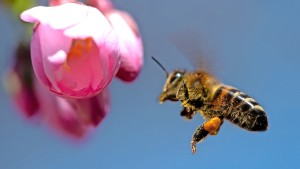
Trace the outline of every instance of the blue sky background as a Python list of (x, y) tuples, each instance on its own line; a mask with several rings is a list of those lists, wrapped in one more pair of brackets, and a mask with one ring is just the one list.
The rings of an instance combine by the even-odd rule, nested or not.
[[(137, 81), (131, 84), (125, 84), (115, 79), (110, 87), (112, 95), (112, 112), (96, 130), (82, 145), (60, 137), (41, 124), (27, 122), (13, 106), (2, 87), (0, 91), (0, 169), (121, 169), (125, 168), (136, 169), (143, 169), (164, 168), (168, 169), (195, 168), (205, 168), (214, 169), (221, 168), (242, 169), (265, 168), (299, 168), (300, 162), (300, 128), (299, 124), (300, 114), (299, 106), (300, 102), (300, 1), (272, 0), (274, 1), (242, 0), (202, 0), (196, 1), (190, 0), (152, 1), (115, 0), (116, 6), (122, 9), (127, 10), (135, 17), (139, 24), (145, 47), (145, 63), (144, 68)], [(210, 137), (198, 145), (198, 154), (191, 155), (190, 140), (195, 128), (204, 121), (199, 115), (189, 122), (178, 116), (181, 108), (179, 103), (173, 103), (169, 102), (163, 105), (158, 105), (157, 98), (165, 81), (164, 72), (150, 59), (152, 55), (162, 62), (169, 71), (179, 67), (194, 70), (190, 63), (192, 57), (185, 57), (167, 38), (171, 36), (175, 37), (181, 34), (194, 34), (199, 43), (191, 43), (191, 48), (196, 47), (209, 62), (209, 68), (225, 83), (236, 87), (252, 96), (265, 108), (269, 117), (269, 131), (262, 133), (250, 133), (225, 121), (218, 136)], [(7, 69), (10, 62), (10, 56), (16, 43), (17, 32), (18, 26), (6, 16), (4, 7), (0, 7), (0, 23), (1, 27), (0, 52), (0, 69), (1, 73)]]

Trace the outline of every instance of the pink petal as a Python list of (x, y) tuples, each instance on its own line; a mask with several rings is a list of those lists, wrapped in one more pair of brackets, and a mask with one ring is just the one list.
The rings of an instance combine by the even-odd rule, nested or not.
[(52, 29), (65, 29), (69, 27), (75, 26), (81, 22), (86, 16), (91, 8), (87, 6), (74, 3), (66, 3), (59, 6), (50, 7), (46, 7), (40, 6), (32, 8), (21, 13), (20, 18), (24, 21), (28, 22), (35, 23), (39, 22), (40, 24), (47, 25), (51, 26)]
[(38, 109), (39, 109), (39, 103), (35, 94), (33, 80), (34, 76), (30, 60), (30, 48), (29, 44), (25, 43), (19, 43), (15, 55), (13, 56), (15, 60), (13, 67), (7, 74), (5, 82), (6, 86), (9, 91), (14, 102), (17, 107), (26, 117), (30, 117), (36, 114)]
[(8, 84), (6, 85), (16, 106), (26, 117), (30, 117), (36, 114), (38, 109), (39, 109), (39, 103), (37, 99), (34, 91), (30, 87), (25, 85), (23, 79), (22, 81), (22, 77), (19, 76), (17, 72), (11, 72), (7, 74), (6, 83)]
[(94, 7), (96, 8), (104, 14), (107, 14), (108, 13), (114, 9), (114, 7), (110, 0), (88, 0), (89, 5)]
[(51, 85), (45, 73), (43, 61), (43, 57), (41, 49), (40, 39), (40, 35), (37, 31), (37, 29), (36, 29), (32, 36), (31, 45), (31, 59), (34, 71), (39, 81), (43, 83), (46, 86), (51, 86)]
[(38, 7), (31, 8), (30, 10), (27, 10), (21, 13), (20, 16), (21, 19), (26, 22), (30, 22), (32, 23), (39, 22), (40, 19), (38, 18), (44, 18), (48, 17), (48, 13), (46, 12), (48, 12), (47, 7), (38, 6)]
[[(121, 58), (121, 65), (117, 75), (121, 80), (129, 82), (135, 80), (140, 72), (143, 65), (143, 47), (141, 37), (135, 32), (138, 30), (133, 30), (130, 26), (134, 24), (132, 19), (130, 21), (130, 25), (127, 23), (128, 17), (132, 18), (128, 15), (126, 15), (126, 20), (122, 17), (125, 16), (124, 12), (114, 11), (115, 12), (110, 12), (107, 16), (108, 19), (113, 27), (115, 32), (117, 35), (119, 39), (120, 50)], [(135, 29), (137, 29), (136, 26)]]
[(86, 135), (87, 129), (84, 123), (81, 123), (81, 119), (78, 117), (76, 112), (74, 108), (66, 99), (60, 98), (51, 94), (42, 86), (37, 82), (36, 83), (36, 88), (37, 94), (41, 104), (40, 108), (40, 112), (44, 121), (48, 123), (52, 129), (57, 132), (66, 136), (71, 136), (77, 138), (81, 138)]
[(109, 112), (110, 110), (110, 94), (108, 89), (104, 89), (103, 91), (96, 96), (88, 99), (82, 99), (72, 100), (72, 101), (76, 106), (79, 113), (84, 114), (85, 114), (87, 123), (88, 123), (96, 127), (105, 117)]

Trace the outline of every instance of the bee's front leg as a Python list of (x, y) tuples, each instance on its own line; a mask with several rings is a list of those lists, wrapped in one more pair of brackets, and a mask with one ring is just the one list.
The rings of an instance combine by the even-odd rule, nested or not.
[(176, 96), (181, 102), (182, 100), (182, 105), (184, 106), (189, 100), (189, 95), (188, 91), (189, 92), (186, 81), (184, 79), (182, 83), (182, 84), (179, 88), (177, 92)]
[(196, 153), (197, 149), (196, 144), (204, 140), (205, 138), (208, 134), (213, 135), (217, 135), (218, 132), (223, 122), (223, 117), (221, 116), (219, 117), (214, 117), (210, 119), (203, 124), (198, 127), (195, 131), (192, 138), (191, 144), (192, 150), (192, 154)]
[(181, 116), (185, 117), (185, 118), (190, 120), (191, 118), (192, 120), (193, 115), (197, 113), (194, 111), (189, 110), (184, 107), (180, 113)]

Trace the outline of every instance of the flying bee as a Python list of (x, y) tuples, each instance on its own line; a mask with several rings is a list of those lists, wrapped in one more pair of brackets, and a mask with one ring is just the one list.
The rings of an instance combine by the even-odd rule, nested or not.
[(205, 122), (196, 129), (193, 135), (191, 143), (192, 154), (196, 153), (197, 149), (196, 144), (204, 140), (207, 135), (217, 135), (219, 130), (225, 119), (240, 127), (249, 131), (264, 131), (268, 129), (268, 121), (266, 113), (262, 107), (252, 98), (244, 93), (230, 86), (225, 85), (220, 82), (212, 75), (202, 70), (191, 72), (179, 69), (174, 71), (169, 74), (167, 70), (153, 57), (151, 58), (165, 71), (167, 78), (162, 92), (159, 97), (159, 100), (161, 104), (168, 100), (173, 101), (181, 101), (183, 108), (180, 115), (188, 119), (192, 119), (194, 115), (198, 112), (203, 116)]

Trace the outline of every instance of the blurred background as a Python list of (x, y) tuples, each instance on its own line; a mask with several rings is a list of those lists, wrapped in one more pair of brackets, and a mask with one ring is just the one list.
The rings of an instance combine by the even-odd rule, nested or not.
[[(17, 110), (11, 102), (6, 91), (1, 86), (0, 93), (0, 169), (84, 169), (109, 169), (126, 168), (135, 169), (172, 168), (207, 168), (211, 169), (226, 168), (252, 169), (257, 168), (299, 168), (300, 142), (299, 122), (300, 116), (299, 103), (300, 93), (300, 47), (300, 1), (292, 0), (288, 1), (278, 0), (273, 1), (207, 0), (192, 1), (194, 0), (152, 1), (114, 0), (114, 4), (120, 9), (129, 11), (138, 22), (144, 43), (145, 51), (145, 64), (142, 72), (137, 80), (131, 84), (126, 84), (115, 79), (110, 87), (112, 98), (112, 111), (93, 133), (85, 141), (73, 141), (59, 136), (40, 123), (27, 121)], [(193, 133), (197, 126), (203, 123), (203, 119), (198, 115), (191, 121), (184, 120), (179, 114), (181, 108), (179, 103), (168, 102), (162, 105), (158, 104), (157, 97), (161, 92), (165, 79), (165, 75), (159, 67), (150, 59), (154, 56), (170, 71), (176, 68), (184, 68), (192, 71), (195, 67), (195, 57), (187, 56), (175, 47), (177, 42), (187, 44), (204, 57), (209, 63), (207, 67), (222, 81), (243, 91), (257, 100), (267, 111), (269, 119), (269, 131), (261, 133), (252, 133), (239, 128), (226, 121), (217, 136), (210, 136), (203, 142), (198, 145), (198, 151), (195, 155), (191, 154), (190, 141)], [(1, 27), (0, 52), (0, 71), (2, 75), (9, 67), (20, 30), (17, 23), (6, 8), (0, 5), (0, 23)], [(180, 41), (178, 36), (183, 34), (195, 35), (190, 42)], [(40, 5), (46, 5), (47, 1), (40, 1)], [(175, 37), (175, 43), (169, 37)], [(198, 38), (198, 43), (193, 42)]]

